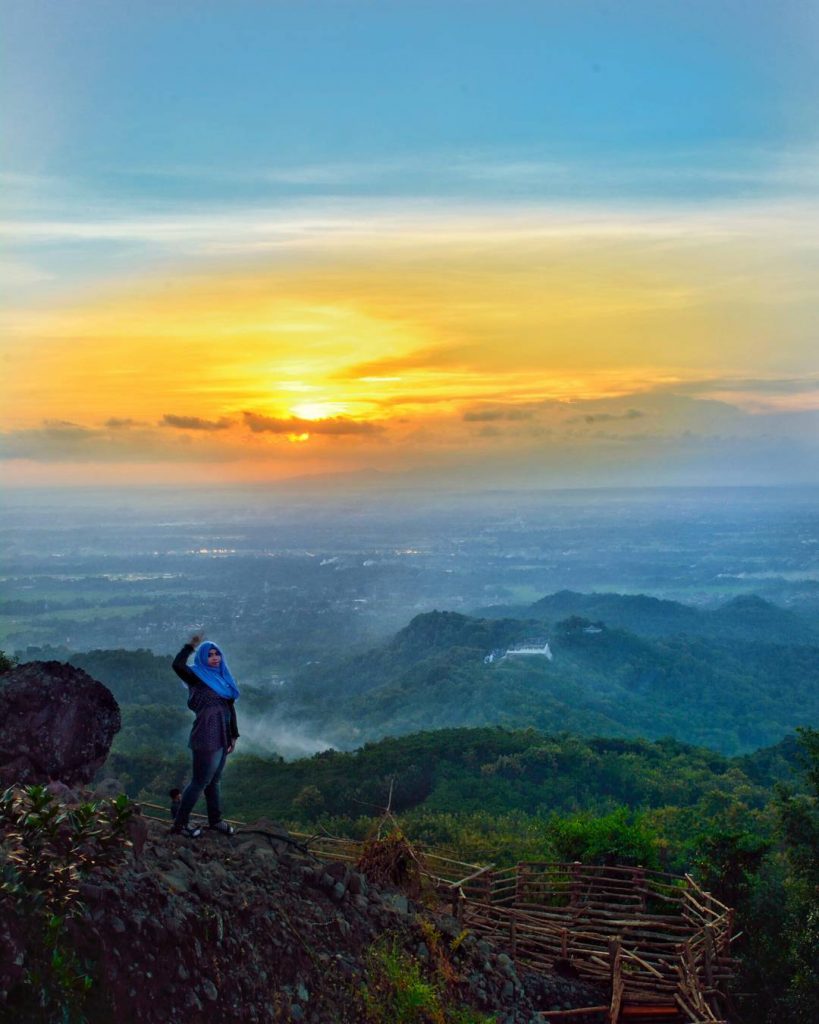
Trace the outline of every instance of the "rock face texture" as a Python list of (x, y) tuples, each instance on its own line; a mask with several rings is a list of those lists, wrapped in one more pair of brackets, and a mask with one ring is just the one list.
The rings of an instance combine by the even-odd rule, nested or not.
[(0, 785), (48, 783), (51, 778), (71, 786), (88, 783), (105, 760), (114, 736), (121, 727), (119, 707), (109, 690), (82, 670), (66, 664), (52, 661), (27, 663), (0, 676)]
[[(231, 837), (206, 832), (198, 841), (169, 835), (164, 824), (143, 818), (148, 831), (143, 852), (115, 869), (100, 871), (79, 888), (87, 912), (70, 924), (76, 949), (92, 964), (95, 982), (86, 1012), (90, 1024), (232, 1022), (330, 1024), (358, 1024), (383, 1018), (368, 1012), (366, 987), (378, 984), (372, 951), (385, 948), (412, 957), (429, 977), (445, 975), (451, 998), (504, 1024), (541, 1024), (536, 1009), (592, 1005), (601, 1002), (601, 994), (569, 980), (522, 975), (503, 950), (460, 930), (454, 918), (433, 914), (400, 893), (371, 886), (366, 877), (341, 863), (321, 861), (292, 843), (285, 832), (264, 821)], [(13, 1003), (15, 955), (8, 955), (9, 973), (0, 967), (0, 1011), (7, 997)], [(8, 921), (4, 945), (15, 951), (14, 921)]]

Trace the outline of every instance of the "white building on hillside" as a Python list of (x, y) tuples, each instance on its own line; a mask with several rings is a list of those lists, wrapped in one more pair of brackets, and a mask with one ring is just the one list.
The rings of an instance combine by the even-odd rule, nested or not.
[(538, 638), (534, 639), (527, 639), (504, 650), (495, 649), (483, 659), (486, 664), (492, 664), (503, 660), (508, 657), (519, 657), (540, 656), (545, 657), (550, 661), (554, 660), (548, 640)]
[(553, 655), (550, 649), (549, 641), (541, 639), (531, 639), (522, 641), (522, 642), (507, 649), (506, 653), (506, 657), (534, 656), (545, 656), (549, 661), (553, 660)]

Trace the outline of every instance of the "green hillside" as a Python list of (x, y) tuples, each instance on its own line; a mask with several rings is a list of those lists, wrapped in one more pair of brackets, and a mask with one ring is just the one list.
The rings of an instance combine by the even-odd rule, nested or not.
[[(230, 783), (239, 806), (249, 815), (265, 813), (284, 818), (295, 814), (303, 820), (314, 820), (327, 813), (354, 818), (375, 813), (386, 805), (392, 788), (392, 808), (398, 813), (420, 808), (428, 812), (501, 815), (513, 811), (542, 816), (557, 812), (590, 811), (603, 814), (623, 805), (635, 811), (668, 806), (693, 806), (718, 790), (728, 798), (741, 792), (746, 805), (761, 808), (769, 797), (773, 779), (762, 770), (752, 782), (741, 761), (669, 740), (656, 742), (546, 734), (534, 729), (510, 730), (490, 728), (427, 731), (367, 744), (354, 752), (324, 751), (310, 758), (287, 763), (258, 758), (239, 758)], [(311, 797), (299, 799), (307, 786), (315, 790)]]
[(298, 678), (288, 692), (288, 714), (314, 722), (344, 747), (387, 734), (400, 734), (428, 728), (500, 725), (594, 734), (657, 738), (667, 736), (733, 754), (773, 743), (798, 726), (819, 721), (819, 649), (809, 646), (695, 636), (643, 637), (575, 616), (557, 623), (548, 634), (553, 657), (508, 658), (489, 665), (483, 660), (492, 649), (505, 647), (538, 629), (533, 620), (482, 620), (447, 612), (435, 612), (418, 616), (389, 643), (362, 656), (331, 663)]

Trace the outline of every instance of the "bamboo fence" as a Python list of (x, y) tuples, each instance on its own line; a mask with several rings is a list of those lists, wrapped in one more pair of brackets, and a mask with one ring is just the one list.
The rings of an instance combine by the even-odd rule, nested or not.
[[(507, 948), (516, 961), (536, 971), (547, 972), (562, 964), (575, 970), (580, 977), (608, 987), (612, 995), (606, 1018), (613, 1022), (634, 1017), (666, 1019), (672, 1014), (691, 1024), (711, 1024), (722, 1021), (720, 992), (734, 972), (729, 948), (733, 929), (733, 911), (702, 890), (688, 874), (682, 878), (637, 867), (583, 865), (579, 863), (529, 862), (498, 870), (488, 868), (461, 882), (453, 896), (453, 910), (463, 927), (479, 932)], [(562, 1020), (571, 1015), (564, 1011), (560, 1014), (544, 1013), (544, 1019)]]

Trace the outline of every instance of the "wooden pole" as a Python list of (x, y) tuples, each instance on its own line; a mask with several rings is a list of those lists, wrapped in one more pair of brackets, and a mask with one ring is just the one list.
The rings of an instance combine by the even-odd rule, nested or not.
[(638, 894), (639, 900), (639, 908), (640, 912), (645, 912), (646, 908), (645, 870), (641, 867), (634, 868), (633, 883)]
[(582, 867), (581, 862), (576, 861), (571, 864), (569, 869), (570, 875), (570, 897), (569, 902), (570, 906), (574, 907), (578, 905), (580, 900), (580, 887), (579, 872)]
[(714, 1016), (718, 1018), (720, 1010), (715, 989), (714, 964), (716, 953), (713, 925), (709, 923), (705, 925), (704, 962), (704, 971), (707, 990), (706, 1001)]
[(603, 1005), (562, 1010), (539, 1011), (539, 1015), (546, 1020), (559, 1020), (586, 1014), (607, 1012), (609, 1009), (609, 1005)]
[(610, 979), (611, 983), (611, 1002), (609, 1010), (609, 1024), (619, 1024), (623, 992), (623, 985), (621, 961), (621, 945), (619, 937), (609, 941)]

